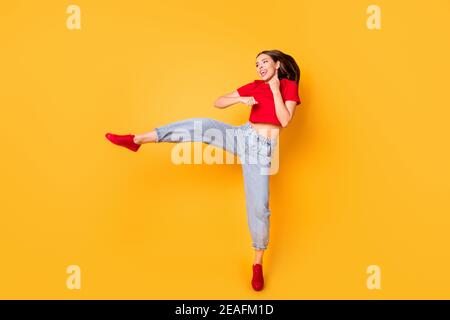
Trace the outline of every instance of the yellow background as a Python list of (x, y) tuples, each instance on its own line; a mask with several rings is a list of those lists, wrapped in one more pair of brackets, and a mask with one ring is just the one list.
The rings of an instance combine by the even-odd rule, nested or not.
[[(414, 1), (165, 1), (47, 1), (1, 1), (0, 10), (1, 57), (0, 62), (1, 147), (0, 298), (244, 299), (388, 298), (450, 298), (450, 243), (449, 63), (450, 2), (446, 0)], [(156, 126), (191, 117), (208, 117), (236, 125), (248, 120), (249, 108), (241, 104), (222, 110), (212, 107), (215, 98), (257, 78), (254, 67), (256, 53), (265, 49), (279, 49), (295, 57), (302, 71), (299, 93), (303, 103), (280, 139), (280, 172), (271, 177), (270, 204), (272, 212), (269, 248), (264, 256), (265, 290), (255, 293), (250, 286), (253, 251), (246, 218), (242, 172), (239, 165), (173, 165), (170, 160), (171, 144), (145, 145), (136, 153), (112, 145), (103, 137), (106, 132), (122, 134), (147, 132)], [(368, 30), (366, 8), (373, 3), (382, 7), (382, 30)], [(366, 267), (373, 264), (381, 266), (381, 290), (366, 289)], [(81, 30), (68, 30), (66, 8), (72, 3), (81, 7)], [(67, 265), (81, 266), (81, 290), (66, 289)]]

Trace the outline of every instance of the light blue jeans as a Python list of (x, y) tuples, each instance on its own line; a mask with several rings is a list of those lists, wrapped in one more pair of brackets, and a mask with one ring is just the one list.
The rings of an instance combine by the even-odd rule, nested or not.
[(197, 141), (216, 146), (239, 157), (242, 166), (246, 199), (246, 208), (248, 225), (251, 235), (253, 248), (263, 250), (267, 249), (269, 238), (270, 217), (271, 213), (269, 206), (269, 173), (272, 157), (272, 152), (277, 144), (277, 138), (268, 138), (260, 134), (250, 125), (249, 121), (242, 125), (234, 126), (209, 118), (190, 118), (163, 125), (155, 128), (157, 136), (156, 142), (174, 142)]

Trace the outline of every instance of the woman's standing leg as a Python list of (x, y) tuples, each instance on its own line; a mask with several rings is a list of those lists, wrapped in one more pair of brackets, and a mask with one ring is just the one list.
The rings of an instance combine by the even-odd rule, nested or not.
[(247, 130), (246, 135), (245, 148), (240, 148), (239, 157), (241, 161), (244, 179), (244, 185), (246, 200), (246, 207), (248, 224), (252, 240), (252, 245), (255, 250), (255, 255), (253, 265), (253, 270), (252, 287), (258, 291), (263, 289), (264, 281), (262, 269), (263, 255), (269, 244), (270, 221), (271, 211), (269, 207), (269, 185), (272, 151), (277, 142), (271, 142), (255, 133), (247, 124), (246, 126)]
[(261, 169), (261, 165), (257, 164), (245, 163), (242, 166), (243, 169), (246, 200), (247, 218), (252, 240), (252, 245), (255, 250), (255, 256), (252, 268), (253, 270), (253, 275), (251, 283), (253, 288), (257, 291), (262, 290), (264, 283), (262, 264), (264, 251), (267, 249), (269, 241), (270, 221), (271, 212), (269, 208), (269, 175), (262, 174)]
[[(269, 208), (269, 175), (263, 175), (261, 172), (261, 166), (258, 164), (245, 163), (242, 165), (244, 178), (244, 186), (246, 198), (246, 202), (247, 218), (252, 240), (252, 246), (258, 251), (262, 251), (267, 249), (269, 241), (270, 218), (271, 212)], [(254, 263), (262, 263), (262, 253), (258, 252), (255, 256)]]

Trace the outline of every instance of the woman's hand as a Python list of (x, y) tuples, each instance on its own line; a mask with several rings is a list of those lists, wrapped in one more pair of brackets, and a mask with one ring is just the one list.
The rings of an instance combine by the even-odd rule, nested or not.
[(253, 105), (258, 103), (253, 96), (249, 97), (242, 97), (240, 98), (240, 102), (249, 106), (253, 106)]
[(275, 72), (274, 76), (269, 80), (270, 89), (273, 91), (275, 90), (279, 90), (280, 88), (280, 82), (278, 76), (278, 72)]

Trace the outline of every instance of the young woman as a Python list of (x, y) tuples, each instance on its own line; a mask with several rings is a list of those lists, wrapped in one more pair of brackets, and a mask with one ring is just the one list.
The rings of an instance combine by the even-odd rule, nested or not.
[[(298, 93), (298, 87), (300, 76), (300, 69), (292, 57), (278, 50), (265, 50), (256, 55), (256, 72), (260, 78), (244, 85), (232, 92), (219, 97), (213, 105), (218, 108), (226, 108), (235, 104), (240, 103), (252, 106), (249, 120), (242, 125), (234, 126), (209, 118), (191, 118), (178, 121), (157, 127), (148, 133), (119, 135), (110, 133), (106, 133), (106, 138), (114, 144), (125, 147), (135, 152), (145, 143), (199, 141), (219, 147), (239, 157), (243, 170), (247, 217), (255, 254), (253, 265), (252, 287), (259, 292), (264, 286), (262, 267), (263, 253), (267, 248), (269, 240), (269, 218), (271, 214), (269, 207), (269, 171), (271, 164), (272, 152), (277, 144), (280, 130), (288, 125), (294, 115), (295, 107), (301, 103)], [(181, 131), (186, 134), (180, 136)]]

